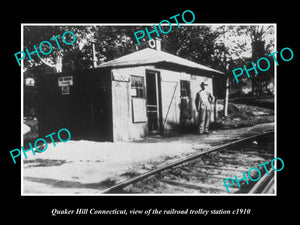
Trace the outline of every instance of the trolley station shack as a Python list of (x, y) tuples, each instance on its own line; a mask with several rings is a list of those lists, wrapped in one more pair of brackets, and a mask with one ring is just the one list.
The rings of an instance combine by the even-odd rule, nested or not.
[(39, 76), (37, 83), (39, 97), (38, 110), (39, 135), (45, 135), (63, 128), (69, 129), (73, 138), (84, 139), (91, 139), (103, 141), (122, 141), (137, 140), (148, 135), (165, 133), (181, 127), (197, 123), (197, 113), (195, 107), (195, 97), (200, 88), (200, 83), (205, 80), (208, 84), (207, 88), (215, 95), (217, 90), (213, 90), (218, 79), (223, 77), (222, 72), (156, 49), (147, 48), (110, 61), (92, 69), (62, 73), (46, 74)]

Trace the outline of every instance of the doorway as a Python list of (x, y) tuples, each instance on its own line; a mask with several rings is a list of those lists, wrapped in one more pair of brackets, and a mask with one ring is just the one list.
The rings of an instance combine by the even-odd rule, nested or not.
[(163, 131), (162, 122), (161, 92), (160, 73), (156, 71), (154, 71), (146, 70), (146, 77), (147, 105), (148, 128), (149, 134), (162, 134)]

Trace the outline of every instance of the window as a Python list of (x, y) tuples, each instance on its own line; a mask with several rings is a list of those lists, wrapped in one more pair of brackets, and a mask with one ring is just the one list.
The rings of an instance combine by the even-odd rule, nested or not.
[(134, 97), (139, 98), (143, 98), (145, 97), (144, 82), (144, 77), (138, 76), (131, 76), (131, 96)]
[(186, 97), (190, 98), (190, 81), (182, 80), (180, 80), (180, 89), (181, 97)]
[(180, 80), (180, 91), (181, 95), (180, 112), (180, 121), (183, 122), (188, 119), (191, 119), (192, 117), (192, 104), (190, 96), (190, 81), (182, 80)]

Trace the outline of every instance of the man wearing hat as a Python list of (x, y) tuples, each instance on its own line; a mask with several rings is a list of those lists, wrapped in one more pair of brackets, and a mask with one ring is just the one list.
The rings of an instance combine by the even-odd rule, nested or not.
[(198, 110), (199, 116), (199, 134), (203, 134), (203, 133), (207, 134), (209, 133), (208, 131), (211, 113), (211, 103), (213, 102), (214, 98), (214, 97), (207, 89), (206, 91), (206, 86), (208, 86), (209, 85), (205, 82), (201, 82), (200, 86), (201, 88), (202, 89), (198, 92), (197, 92), (195, 101), (197, 112)]

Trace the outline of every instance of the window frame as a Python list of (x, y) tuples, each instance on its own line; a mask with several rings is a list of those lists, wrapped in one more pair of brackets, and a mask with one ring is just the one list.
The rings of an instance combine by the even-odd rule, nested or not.
[[(189, 80), (180, 80), (180, 97), (183, 98), (181, 97), (186, 97), (190, 98), (191, 96), (191, 85)], [(183, 94), (183, 90), (186, 94), (184, 96)], [(188, 87), (187, 85), (188, 83)]]
[[(131, 92), (131, 97), (136, 98), (140, 98), (144, 99), (146, 98), (145, 87), (145, 78), (143, 76), (135, 75), (130, 75), (130, 90), (135, 89), (136, 91), (136, 95), (132, 95), (132, 94)], [(132, 78), (136, 78), (141, 79), (140, 82), (140, 84), (139, 82), (137, 87), (135, 84), (133, 86), (133, 81), (134, 79)]]

